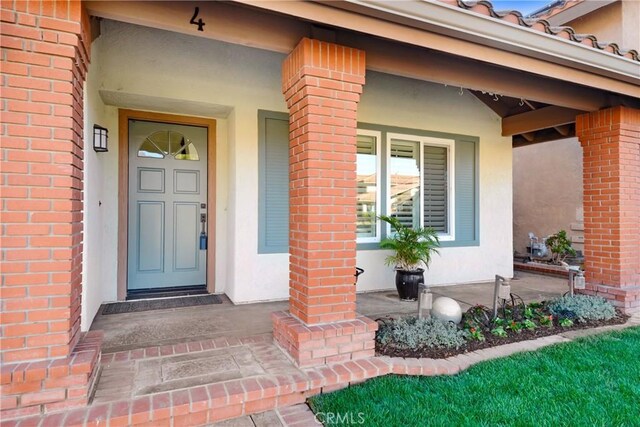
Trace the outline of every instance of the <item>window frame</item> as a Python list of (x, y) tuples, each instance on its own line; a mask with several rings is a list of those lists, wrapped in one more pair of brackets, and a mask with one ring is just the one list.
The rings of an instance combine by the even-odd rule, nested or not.
[[(386, 215), (390, 215), (391, 199), (391, 177), (390, 173), (391, 161), (391, 145), (393, 139), (404, 141), (414, 142), (418, 144), (420, 178), (419, 221), (419, 226), (424, 227), (424, 146), (444, 147), (447, 148), (447, 215), (448, 233), (438, 233), (439, 241), (455, 241), (455, 143), (455, 139), (429, 136), (415, 135), (403, 133), (387, 132), (386, 135), (386, 153), (385, 153), (387, 165), (386, 170)], [(386, 234), (391, 236), (391, 227), (387, 224)]]
[[(378, 205), (377, 211), (382, 215), (390, 211), (390, 179), (389, 175), (390, 147), (389, 134), (410, 136), (414, 139), (437, 139), (450, 140), (452, 148), (449, 152), (449, 185), (453, 187), (453, 192), (449, 194), (449, 221), (453, 223), (455, 228), (452, 236), (442, 238), (441, 248), (480, 246), (482, 212), (480, 206), (481, 194), (480, 157), (483, 149), (480, 136), (404, 127), (367, 122), (358, 122), (356, 131), (363, 134), (373, 132), (381, 135), (377, 142), (379, 173), (377, 178), (378, 190), (376, 201)], [(268, 168), (265, 153), (266, 148), (265, 119), (269, 118), (289, 121), (289, 113), (263, 110), (258, 110), (258, 165), (259, 169), (258, 208), (258, 254), (279, 254), (288, 252), (288, 245), (276, 246), (267, 246), (265, 238), (268, 225), (265, 220), (265, 212), (266, 200), (264, 174)], [(456, 185), (459, 179), (458, 162), (462, 160), (459, 156), (466, 152), (466, 148), (462, 151), (458, 150), (460, 143), (470, 143), (473, 147), (473, 157), (467, 160), (472, 162), (473, 172), (473, 186), (468, 188), (463, 185), (461, 195)], [(379, 242), (390, 236), (390, 228), (378, 221), (376, 232), (378, 236), (375, 240), (371, 238), (360, 238), (374, 241), (364, 242), (356, 237), (356, 247), (358, 251), (380, 250)], [(460, 208), (457, 202), (463, 202), (462, 207), (466, 206), (460, 196), (467, 195), (470, 190), (469, 197), (473, 197), (473, 205), (469, 207), (473, 211), (472, 236), (466, 227), (470, 219), (467, 210), (462, 214), (456, 211)], [(424, 212), (422, 212), (421, 222), (424, 223)], [(458, 215), (463, 215), (460, 224)], [(467, 170), (465, 165), (460, 172)], [(381, 157), (387, 156), (386, 160)]]
[[(382, 159), (382, 132), (374, 130), (357, 128), (357, 135), (376, 137), (376, 218), (375, 224), (376, 236), (372, 237), (356, 237), (356, 244), (365, 243), (379, 243), (381, 240), (381, 235), (382, 231), (381, 222), (377, 217), (377, 216), (381, 215), (382, 210)], [(356, 150), (356, 169), (357, 167), (357, 148)]]

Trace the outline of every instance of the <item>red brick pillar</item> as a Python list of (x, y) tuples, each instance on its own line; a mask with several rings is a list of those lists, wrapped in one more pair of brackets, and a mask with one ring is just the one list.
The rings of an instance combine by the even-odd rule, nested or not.
[(609, 109), (577, 116), (576, 131), (583, 149), (584, 220), (585, 230), (585, 267), (589, 293), (602, 295), (627, 312), (640, 311), (640, 110), (621, 107)]
[(356, 150), (357, 106), (365, 79), (365, 53), (356, 49), (304, 38), (283, 63), (283, 90), (290, 114), (290, 313), (274, 313), (274, 334), (276, 339), (292, 356), (299, 365), (308, 366), (373, 355), (373, 335), (377, 324), (355, 314), (356, 205)]
[(2, 239), (1, 250), (2, 262), (0, 327), (1, 331), (0, 360), (2, 364), (0, 415), (3, 419), (34, 414), (70, 405), (86, 404), (99, 353), (99, 336), (89, 340), (92, 345), (77, 345), (80, 339), (82, 234), (83, 108), (83, 85), (89, 59), (88, 17), (83, 15), (80, 1), (3, 1), (1, 8), (2, 81), (2, 136), (0, 144), (2, 191)]

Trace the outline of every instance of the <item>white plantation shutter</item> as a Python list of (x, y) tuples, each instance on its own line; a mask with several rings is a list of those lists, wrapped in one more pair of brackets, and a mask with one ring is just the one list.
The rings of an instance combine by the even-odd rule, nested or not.
[(405, 227), (415, 227), (419, 225), (418, 221), (419, 201), (419, 172), (417, 159), (418, 157), (418, 146), (416, 142), (406, 141), (392, 140), (390, 148), (391, 163), (390, 165), (391, 171), (390, 175), (391, 183), (391, 210), (390, 215), (397, 218)]
[(423, 225), (426, 227), (432, 227), (437, 231), (443, 233), (448, 233), (448, 149), (445, 147), (431, 146), (425, 145), (423, 149), (423, 194), (424, 212)]
[(377, 167), (377, 141), (376, 137), (367, 135), (357, 135), (357, 237), (362, 238), (371, 238), (376, 237), (377, 194), (379, 190), (377, 187), (378, 174)]

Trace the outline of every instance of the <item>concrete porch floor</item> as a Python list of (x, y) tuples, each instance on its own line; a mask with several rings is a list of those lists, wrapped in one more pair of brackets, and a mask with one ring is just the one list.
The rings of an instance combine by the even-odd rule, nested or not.
[[(153, 404), (163, 396), (171, 396), (171, 401), (194, 399), (194, 393), (212, 385), (217, 386), (228, 396), (251, 392), (247, 388), (253, 386), (264, 389), (274, 383), (281, 387), (313, 378), (314, 371), (297, 368), (273, 342), (271, 334), (271, 312), (287, 308), (287, 301), (239, 305), (235, 305), (226, 299), (222, 304), (122, 314), (98, 315), (91, 328), (104, 330), (102, 370), (92, 405), (111, 404), (124, 401), (138, 402), (148, 398)], [(381, 292), (358, 294), (357, 300), (358, 312), (374, 319), (384, 316), (416, 313), (417, 303), (399, 301), (395, 289)], [(561, 295), (568, 288), (564, 279), (519, 272), (512, 282), (512, 292), (518, 294), (526, 301), (543, 300)], [(433, 287), (434, 297), (447, 296), (456, 299), (464, 310), (474, 304), (490, 305), (493, 288), (493, 282), (468, 285)], [(239, 413), (222, 424), (229, 426), (270, 426), (287, 425), (278, 411), (257, 408), (252, 412)]]
[[(224, 302), (220, 304), (130, 313), (103, 315), (98, 313), (90, 329), (104, 331), (103, 354), (146, 347), (189, 342), (221, 337), (243, 337), (271, 333), (271, 313), (275, 311), (286, 310), (288, 305), (287, 301), (235, 305), (222, 295)], [(512, 285), (512, 292), (522, 297), (526, 301), (545, 300), (568, 291), (566, 279), (521, 272), (516, 272)], [(380, 292), (362, 293), (357, 295), (357, 312), (374, 319), (388, 315), (414, 314), (417, 309), (417, 303), (399, 301), (395, 289)], [(463, 311), (476, 304), (491, 305), (494, 282), (486, 283), (431, 287), (434, 297), (443, 296), (451, 297), (460, 303)]]

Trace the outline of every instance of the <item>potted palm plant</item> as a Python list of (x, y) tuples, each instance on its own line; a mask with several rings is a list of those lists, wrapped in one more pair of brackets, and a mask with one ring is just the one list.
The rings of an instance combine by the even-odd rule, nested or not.
[(414, 229), (403, 225), (397, 218), (382, 215), (379, 219), (390, 224), (395, 234), (381, 241), (380, 248), (393, 250), (395, 254), (389, 255), (386, 259), (386, 264), (395, 266), (396, 273), (396, 287), (401, 300), (414, 301), (418, 298), (419, 285), (424, 283), (424, 272), (431, 262), (432, 254), (439, 253), (437, 249), (440, 245), (437, 233), (433, 228), (427, 227)]

